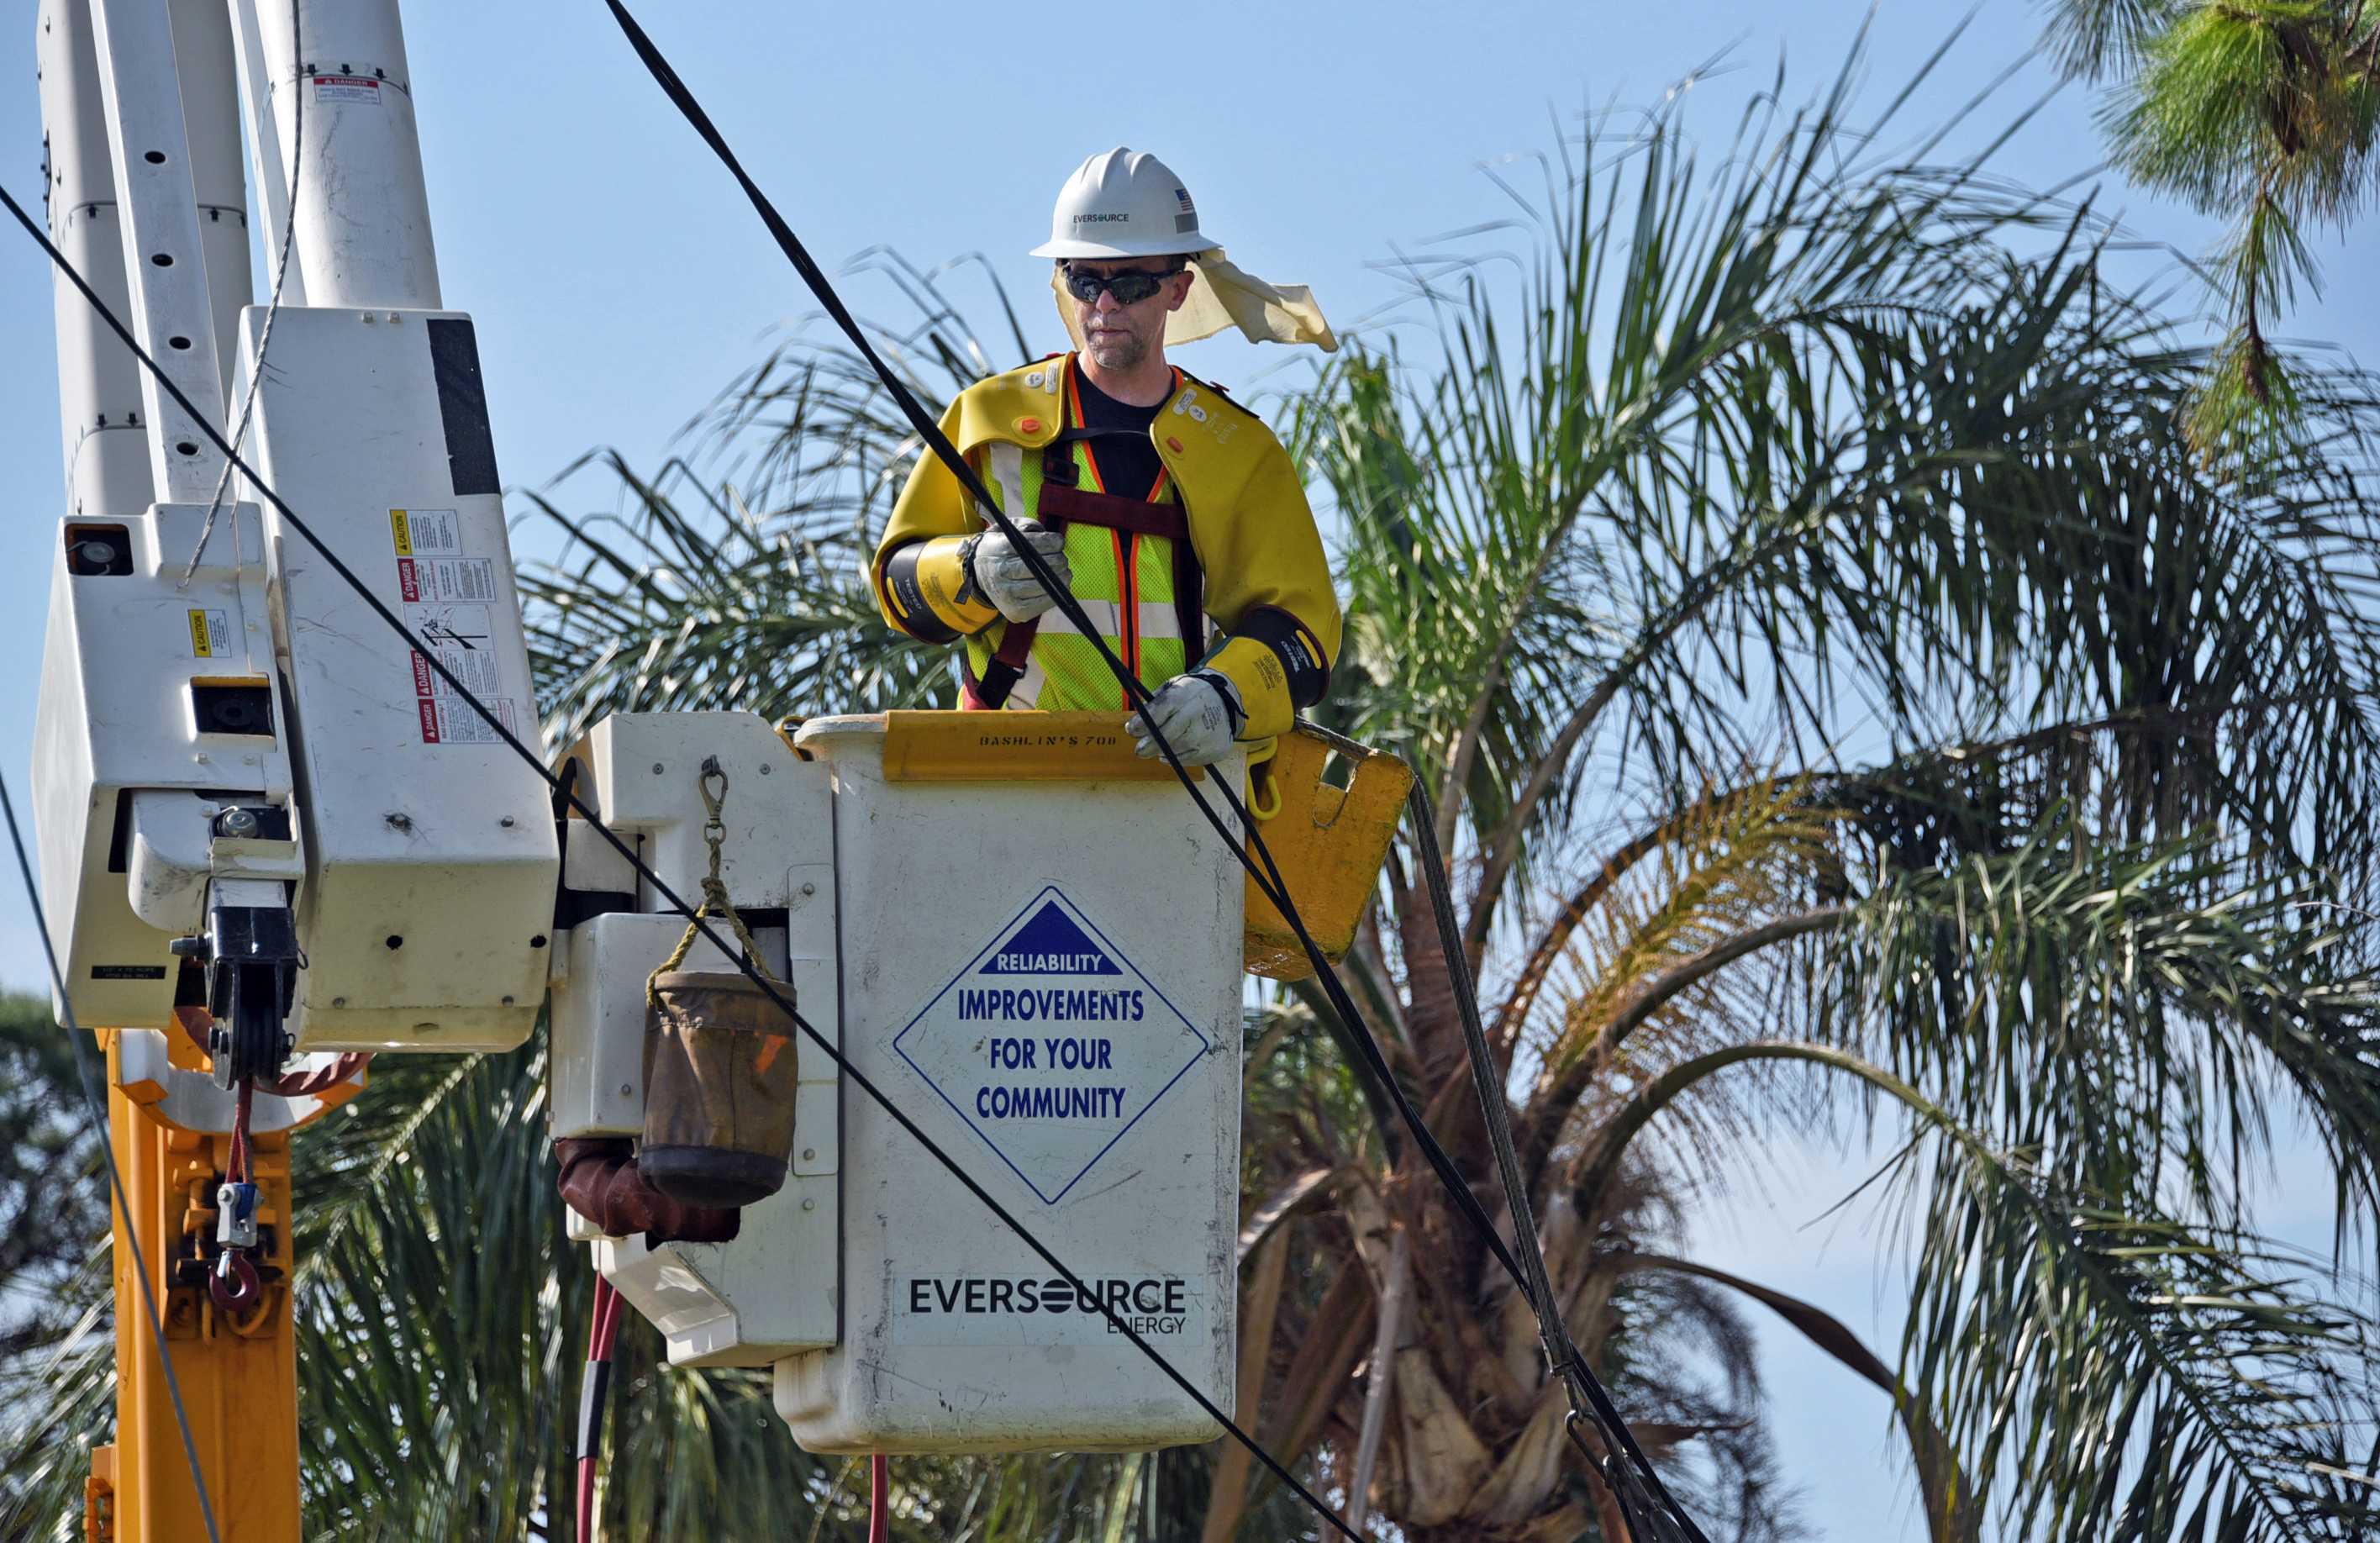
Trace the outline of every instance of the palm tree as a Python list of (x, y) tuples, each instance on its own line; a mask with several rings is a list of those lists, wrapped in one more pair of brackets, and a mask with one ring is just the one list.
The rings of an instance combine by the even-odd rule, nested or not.
[[(2292, 434), (2221, 483), (2202, 474), (2178, 421), (2202, 358), (2122, 283), (2116, 235), (2090, 217), (1849, 128), (1841, 81), (1807, 113), (1782, 116), (1772, 91), (1715, 169), (1696, 161), (1673, 108), (1563, 145), (1494, 237), (1516, 248), (1517, 296), (1469, 243), (1403, 261), (1431, 346), (1353, 350), (1283, 407), (1336, 530), (1352, 624), (1329, 722), (1406, 755), (1424, 774), (1456, 900), (1456, 947), (1440, 947), (1417, 846), (1401, 846), (1345, 973), (1398, 1077), (1492, 1208), (1495, 1172), (1461, 1048), (1459, 982), (1479, 979), (1535, 1211), (1571, 1330), (1714, 1537), (1788, 1531), (1742, 1315), (1772, 1311), (1876, 1384), (1878, 1417), (1903, 1428), (1932, 1537), (2078, 1539), (2351, 1537), (2370, 1524), (2371, 1330), (2349, 1257), (2303, 1259), (2258, 1236), (2245, 1181), (2288, 1118), (2320, 1135), (2350, 1221), (2374, 1208), (2380, 1084), (2363, 891), (2374, 870), (2371, 518), (2358, 493), (2375, 419), (2366, 382), (2309, 372)], [(1610, 1504), (1572, 1447), (1528, 1318), (1344, 1049), (1346, 1029), (1303, 987), (1265, 1003), (1247, 1034), (1242, 1408), (1268, 1448), (1414, 1542), (1619, 1538)], [(356, 1537), (554, 1537), (589, 1281), (550, 1198), (536, 1045), (505, 1057), (385, 1062), (373, 1095), (301, 1138), (305, 1355), (315, 1525)], [(612, 711), (737, 707), (780, 716), (950, 700), (945, 662), (883, 627), (856, 574), (917, 446), (850, 355), (795, 334), (721, 397), (657, 476), (601, 455), (527, 501), (565, 549), (524, 572), (552, 739)], [(1911, 1308), (1902, 1344), (1877, 1349), (1817, 1310), (1682, 1250), (1696, 1182), (1756, 1161), (1767, 1138), (1860, 1120), (1884, 1136)], [(631, 1323), (605, 1513), (629, 1536), (853, 1537), (850, 1476), (797, 1453), (748, 1375), (662, 1373)], [(1139, 1457), (903, 1463), (897, 1537), (978, 1540), (1313, 1538), (1314, 1522), (1221, 1448)], [(928, 404), (1031, 350), (1012, 310), (997, 363), (925, 273), (880, 252), (864, 260), (917, 314), (883, 337)], [(79, 1473), (26, 1441), (0, 1476), (10, 1529), (56, 1528)], [(103, 1355), (46, 1368), (59, 1406), (105, 1399)]]
[(2110, 85), (2101, 115), (2117, 162), (2135, 181), (2231, 224), (2211, 262), (2210, 281), (2232, 323), (2224, 346), (2213, 358), (2192, 419), (2202, 443), (2213, 447), (2289, 418), (2295, 381), (2268, 336), (2302, 284), (2321, 293), (2321, 275), (2308, 239), (2313, 225), (2347, 229), (2380, 186), (2380, 18), (2357, 0), (2226, 0), (2221, 5), (2163, 0), (2058, 0), (2050, 8), (2048, 38), (2068, 75)]
[[(1339, 506), (1353, 625), (1332, 716), (1355, 737), (1404, 747), (1430, 788), (1460, 903), (1456, 957), (1444, 948), (1411, 846), (1345, 970), (1401, 1077), (1484, 1194), (1495, 1172), (1464, 1070), (1457, 982), (1488, 981), (1490, 1034), (1556, 1290), (1583, 1351), (1621, 1387), (1647, 1447), (1682, 1461), (1758, 1411), (1681, 1396), (1656, 1325), (1714, 1287), (1776, 1312), (1871, 1381), (1905, 1434), (1931, 1537), (2081, 1539), (2352, 1537), (2373, 1525), (2374, 1337), (2345, 1245), (2380, 1200), (2380, 1029), (2371, 967), (2376, 670), (2369, 382), (2313, 380), (2287, 453), (2225, 483), (2203, 475), (2180, 422), (2200, 358), (2111, 273), (2112, 232), (2088, 216), (1995, 187), (1976, 163), (1936, 166), (1847, 131), (1841, 91), (1795, 117), (1756, 115), (1716, 173), (1696, 164), (1670, 115), (1568, 148), (1502, 235), (1529, 244), (1518, 317), (1468, 258), (1409, 265), (1444, 341), (1425, 366), (1357, 351), (1298, 404), (1303, 443)], [(1562, 1389), (1544, 1373), (1530, 1317), (1388, 1119), (1324, 1118), (1277, 1104), (1251, 1149), (1252, 1213), (1268, 1221), (1327, 1194), (1293, 1245), (1294, 1277), (1318, 1285), (1263, 1368), (1271, 1434), (1349, 1484), (1368, 1399), (1390, 1400), (1369, 1498), (1411, 1540), (1619, 1537), (1611, 1505), (1565, 1451)], [(1677, 1228), (1645, 1202), (1693, 1176), (1744, 1170), (1775, 1135), (1848, 1116), (1876, 1130), (1908, 1261), (1909, 1322), (1894, 1365), (1820, 1311), (1676, 1249)], [(2300, 1258), (2257, 1234), (2245, 1183), (2280, 1120), (2303, 1121), (2330, 1160), (2346, 1231), (2332, 1260)], [(1763, 1519), (1722, 1452), (1694, 1490), (1704, 1513), (1751, 1532)], [(1361, 1387), (1345, 1374), (1395, 1302), (1393, 1349)], [(1331, 1027), (1316, 993), (1285, 1009), (1290, 1039)]]

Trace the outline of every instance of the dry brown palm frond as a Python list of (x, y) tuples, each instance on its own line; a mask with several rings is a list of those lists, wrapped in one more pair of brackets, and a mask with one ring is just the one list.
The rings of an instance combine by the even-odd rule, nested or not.
[[(1647, 979), (1807, 896), (1812, 873), (1825, 858), (1840, 815), (1810, 802), (1810, 778), (1770, 776), (1722, 792), (1714, 784), (1682, 809), (1655, 861), (1605, 893), (1595, 911), (1572, 934), (1566, 952), (1579, 989), (1558, 999), (1559, 1020), (1549, 1030), (1541, 1055), (1548, 1068), (1561, 1067), (1588, 1051), (1603, 1029)], [(1657, 1012), (1634, 1041), (1647, 1046), (1698, 1018), (1737, 1018), (1718, 977), (1691, 989)]]

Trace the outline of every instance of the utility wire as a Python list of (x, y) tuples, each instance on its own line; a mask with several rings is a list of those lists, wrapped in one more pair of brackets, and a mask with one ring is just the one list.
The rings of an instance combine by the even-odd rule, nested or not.
[(440, 653), (416, 636), (238, 454), (218, 429), (195, 409), (179, 387), (28, 214), (4, 185), (0, 185), (0, 200), (140, 362), (217, 448), (234, 462), (251, 486), (389, 627), (419, 652), (431, 669), (589, 828), (622, 856), (668, 905), (740, 969), (838, 1068), (1060, 1276), (1203, 1410), (1344, 1537), (1361, 1543), (1360, 1536), (1176, 1367), (1080, 1275), (1071, 1269), (800, 1013), (792, 999), (724, 939), (562, 779), (557, 777), (443, 660)]
[(1670, 1494), (1570, 1337), (1550, 1282), (1511, 1129), (1509, 1110), (1482, 1021), (1437, 835), (1436, 814), (1421, 778), (1414, 780), (1407, 801), (1416, 832), (1417, 856), (1432, 902), (1434, 922), (1458, 1003), (1471, 1073), (1510, 1211), (1515, 1242), (1528, 1274), (1524, 1286), (1534, 1299), (1548, 1366), (1567, 1386), (1573, 1410), (1570, 1434), (1575, 1442), (1577, 1410), (1591, 1410), (1610, 1451), (1599, 1467), (1629, 1514), (1631, 1532), (1682, 1543), (1708, 1543), (1703, 1533)]
[[(1151, 736), (1193, 801), (1292, 926), (1365, 1063), (1386, 1090), (1430, 1165), (1457, 1205), (1541, 1318), (1551, 1306), (1502, 1240), (1477, 1197), (1413, 1106), (1343, 986), (1288, 897), (1286, 881), (1241, 800), (1219, 781), (1216, 785), (1245, 832), (1245, 844), (1217, 814), (1163, 735), (1150, 723)], [(996, 526), (1014, 538), (1017, 529), (979, 479), (882, 359), (799, 239), (742, 166), (689, 90), (618, 0), (605, 2), (658, 83), (740, 183), (782, 249), (881, 380), (922, 439), (951, 468)], [(488, 710), (432, 650), (426, 649), (383, 603), (244, 462), (211, 424), (200, 425), (259, 491), (386, 624), (421, 652), (430, 667), (490, 724), (491, 730), (539, 773), (725, 955), (737, 957), (656, 874)], [(755, 981), (833, 1061), (1041, 1257), (1080, 1287), (1079, 1280), (828, 1042), (748, 962), (739, 961), (745, 974)], [(1232, 1423), (1112, 1310), (1100, 1303), (1102, 1313), (1209, 1414), (1340, 1531), (1353, 1537), (1343, 1522)], [(1113, 654), (1075, 598), (1026, 542), (1018, 548), (1077, 629), (1089, 638), (1130, 699), (1146, 707), (1150, 692)], [(3, 201), (171, 395), (181, 400), (178, 389), (1, 187)], [(1634, 1443), (1590, 1371), (1572, 1355), (1564, 1380), (1592, 1387), (1588, 1407), (1611, 1445), (1633, 1452)], [(1676, 1508), (1653, 1476), (1660, 1500)]]
[[(698, 102), (618, 0), (605, 1), (658, 83), (735, 176), (783, 250), (838, 325), (874, 370), (917, 432), (953, 474), (994, 525), (1009, 537), (1061, 611), (1095, 649), (1131, 701), (1146, 706), (1151, 693), (1112, 651), (1077, 598), (1029, 542), (973, 468), (878, 353), (829, 280), (773, 205), (745, 171)], [(1500, 1264), (1526, 1292), (1525, 1275), (1465, 1179), (1435, 1138), (1403, 1089), (1340, 978), (1305, 926), (1257, 824), (1236, 794), (1218, 778), (1211, 783), (1239, 823), (1235, 832), (1206, 799), (1203, 791), (1160, 732), (1149, 722), (1150, 736), (1191, 800), (1292, 928), (1366, 1066), (1378, 1081), (1431, 1167)]]
[[(1560, 1323), (1531, 1227), (1526, 1267), (1507, 1247), (1472, 1187), (1415, 1109), (1339, 978), (1305, 926), (1261, 833), (1237, 796), (1218, 778), (1214, 784), (1246, 834), (1244, 846), (1208, 803), (1172, 749), (1150, 723), (1151, 735), (1183, 787), (1293, 929), (1332, 1006), (1376, 1078), (1382, 1084), (1438, 1178), (1533, 1306), (1557, 1372), (1570, 1390), (1574, 1411), (1584, 1403), (1616, 1451), (1630, 1454), (1638, 1488), (1649, 1488), (1661, 1508), (1676, 1516), (1691, 1543), (1703, 1543), (1702, 1535), (1662, 1486), (1594, 1375), (1578, 1356)], [(620, 0), (604, 0), (618, 25), (660, 87), (735, 178), (783, 252), (836, 323), (878, 375), (916, 432), (953, 474), (982, 513), (1006, 535), (1078, 633), (1088, 638), (1130, 700), (1146, 708), (1150, 693), (1112, 650), (1071, 590), (1023, 536), (1001, 503), (880, 356), (803, 243), (742, 164), (694, 94)], [(1499, 1164), (1516, 1227), (1529, 1209), (1515, 1161)], [(1459, 947), (1446, 959), (1471, 1022), (1476, 1024), (1476, 1003)], [(1435, 850), (1433, 829), (1422, 838)]]
[(89, 1048), (85, 1045), (44, 914), (39, 890), (5, 777), (0, 775), (0, 803), (58, 1002), (65, 1028), (73, 1045), (79, 1082), (92, 1122), (103, 1137), (112, 1199), (122, 1217), (146, 1318), (160, 1360), (178, 1433), (199, 1503), (201, 1520), (210, 1543), (222, 1543), (200, 1465), (152, 1280), (115, 1150), (105, 1108), (92, 1078)]

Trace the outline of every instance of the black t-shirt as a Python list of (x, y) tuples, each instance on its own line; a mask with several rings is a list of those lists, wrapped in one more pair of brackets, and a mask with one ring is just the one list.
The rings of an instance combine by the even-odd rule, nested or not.
[(1085, 428), (1132, 430), (1135, 435), (1101, 434), (1087, 442), (1105, 492), (1113, 496), (1146, 501), (1161, 471), (1161, 462), (1148, 432), (1163, 406), (1136, 407), (1120, 401), (1100, 391), (1077, 363), (1075, 374)]

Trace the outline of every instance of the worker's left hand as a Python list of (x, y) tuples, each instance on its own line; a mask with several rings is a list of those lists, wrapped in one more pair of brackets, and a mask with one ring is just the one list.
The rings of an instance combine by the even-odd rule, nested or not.
[(1237, 726), (1243, 716), (1229, 683), (1213, 673), (1200, 669), (1167, 681), (1155, 694), (1145, 713), (1135, 712), (1125, 723), (1136, 741), (1136, 754), (1142, 759), (1158, 759), (1161, 753), (1147, 719), (1153, 719), (1157, 730), (1184, 766), (1207, 766), (1220, 760), (1232, 751)]

